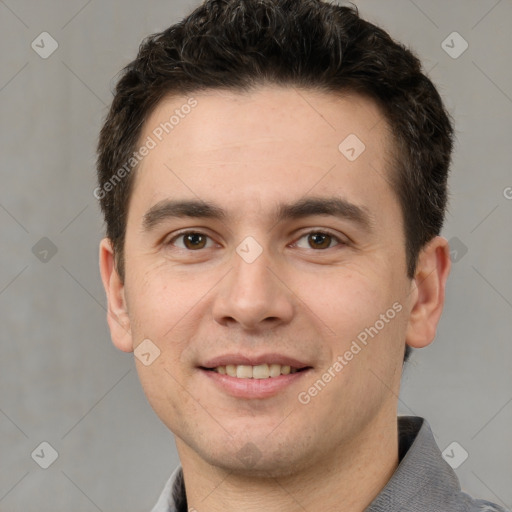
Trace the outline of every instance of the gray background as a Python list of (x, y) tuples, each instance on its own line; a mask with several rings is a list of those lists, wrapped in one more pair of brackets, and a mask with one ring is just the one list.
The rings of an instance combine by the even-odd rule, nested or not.
[[(142, 1), (100, 0), (44, 1), (0, 0), (0, 139), (1, 169), (0, 196), (0, 511), (149, 511), (177, 460), (172, 437), (147, 404), (138, 382), (132, 356), (117, 351), (111, 344), (105, 317), (105, 299), (98, 271), (97, 248), (104, 227), (92, 192), (95, 186), (95, 142), (109, 102), (115, 75), (135, 54), (142, 38), (181, 19), (198, 2), (161, 0)], [(456, 471), (466, 491), (504, 505), (512, 506), (512, 342), (512, 230), (511, 170), (512, 98), (511, 48), (512, 2), (508, 0), (451, 1), (433, 0), (355, 1), (364, 16), (388, 29), (392, 35), (417, 51), (456, 120), (458, 139), (451, 179), (451, 203), (444, 234), (458, 250), (448, 288), (446, 308), (433, 346), (415, 353), (404, 375), (399, 412), (427, 416), (442, 450), (456, 440), (470, 455)], [(30, 46), (42, 31), (48, 31), (60, 46), (48, 59), (42, 59)], [(30, 454), (45, 440), (60, 454), (48, 469), (41, 469)], [(455, 30), (470, 46), (459, 58), (451, 58), (441, 44)], [(53, 257), (47, 241), (31, 250), (43, 236), (49, 238), (58, 250)], [(460, 40), (447, 39), (452, 52), (460, 50)]]

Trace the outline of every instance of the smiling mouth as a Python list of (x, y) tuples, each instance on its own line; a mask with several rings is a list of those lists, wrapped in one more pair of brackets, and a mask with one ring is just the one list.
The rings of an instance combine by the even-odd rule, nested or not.
[(246, 365), (232, 365), (218, 366), (214, 368), (209, 368), (201, 367), (201, 369), (208, 371), (212, 371), (220, 374), (241, 379), (265, 379), (278, 377), (282, 375), (287, 375), (307, 370), (312, 367), (296, 368), (288, 365), (272, 364), (261, 364), (256, 366)]

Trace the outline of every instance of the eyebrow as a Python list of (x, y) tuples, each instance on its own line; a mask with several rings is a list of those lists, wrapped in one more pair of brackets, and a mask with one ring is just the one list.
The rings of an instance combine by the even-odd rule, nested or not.
[[(323, 215), (332, 216), (351, 221), (358, 225), (366, 231), (372, 232), (375, 220), (366, 207), (356, 205), (344, 199), (337, 197), (307, 197), (292, 203), (278, 204), (275, 213), (276, 224), (288, 220), (295, 220), (316, 215)], [(219, 206), (209, 202), (200, 200), (183, 200), (165, 199), (155, 204), (144, 214), (142, 223), (144, 231), (151, 231), (157, 226), (169, 219), (176, 218), (197, 218), (224, 221), (228, 218), (227, 212)]]

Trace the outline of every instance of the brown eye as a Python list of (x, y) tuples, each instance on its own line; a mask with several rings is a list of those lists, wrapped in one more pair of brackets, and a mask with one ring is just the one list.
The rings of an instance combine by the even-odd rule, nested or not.
[(186, 248), (191, 250), (198, 249), (203, 249), (206, 244), (206, 236), (199, 233), (188, 233), (183, 236), (184, 244)]
[(296, 246), (302, 249), (309, 249), (324, 250), (333, 248), (338, 246), (342, 247), (348, 244), (346, 242), (333, 234), (325, 231), (310, 231), (303, 234), (294, 244)]
[(332, 236), (326, 233), (310, 233), (308, 236), (308, 242), (312, 248), (317, 249), (327, 249), (330, 245), (332, 240)]
[(209, 240), (209, 236), (199, 232), (184, 232), (176, 236), (168, 242), (168, 244), (184, 250), (195, 251), (206, 248), (210, 248), (213, 242)]

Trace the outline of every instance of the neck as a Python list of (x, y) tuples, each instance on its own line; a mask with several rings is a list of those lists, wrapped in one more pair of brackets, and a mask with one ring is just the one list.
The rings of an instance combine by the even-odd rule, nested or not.
[(398, 438), (396, 414), (367, 425), (349, 444), (332, 451), (331, 455), (312, 465), (306, 465), (300, 471), (291, 471), (288, 475), (270, 478), (241, 475), (235, 470), (230, 472), (207, 463), (179, 439), (176, 441), (183, 469), (189, 510), (216, 512), (232, 512), (241, 510), (252, 512), (264, 510), (270, 512), (293, 512), (318, 509), (320, 503), (323, 512), (362, 512), (374, 499), (390, 479), (398, 464)]

